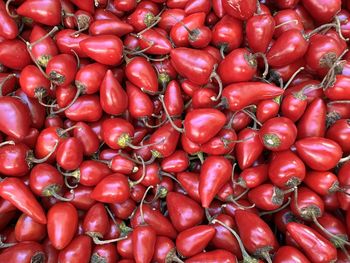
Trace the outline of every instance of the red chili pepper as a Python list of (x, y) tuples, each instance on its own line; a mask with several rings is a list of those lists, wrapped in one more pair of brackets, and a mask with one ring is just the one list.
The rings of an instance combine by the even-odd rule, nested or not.
[(125, 91), (114, 77), (112, 71), (108, 70), (102, 82), (100, 89), (100, 103), (102, 108), (105, 112), (109, 114), (118, 115), (122, 113), (126, 110), (128, 106), (128, 102), (127, 95)]
[(264, 221), (257, 215), (253, 213), (243, 210), (237, 210), (235, 213), (235, 218), (239, 232), (240, 236), (245, 247), (249, 252), (259, 257), (264, 258), (270, 258), (269, 253), (270, 253), (278, 249), (279, 246), (275, 236), (270, 228), (265, 221)]
[(336, 262), (337, 256), (336, 248), (332, 244), (332, 243), (310, 227), (297, 223), (292, 222), (287, 225), (287, 230), (297, 244), (301, 247), (303, 251), (312, 262), (323, 263)]
[(265, 53), (272, 39), (274, 33), (275, 27), (275, 22), (272, 16), (268, 14), (259, 14), (251, 17), (247, 20), (246, 31), (247, 41), (249, 46), (253, 52), (261, 52)]
[(272, 184), (262, 184), (252, 189), (248, 192), (248, 200), (252, 203), (259, 209), (266, 211), (271, 211), (277, 209), (282, 206), (285, 198), (285, 195), (283, 191), (277, 187)]
[(0, 35), (6, 39), (13, 39), (17, 37), (18, 32), (18, 28), (16, 23), (9, 15), (6, 10), (6, 7), (4, 2), (1, 2), (0, 7), (0, 19), (2, 22), (0, 28)]
[[(152, 153), (153, 156), (159, 158), (164, 158), (168, 157), (172, 154), (173, 154), (176, 149), (177, 144), (180, 136), (180, 133), (175, 129), (174, 128), (171, 123), (168, 123), (164, 124), (160, 127), (150, 136), (149, 140), (149, 144), (151, 144), (150, 149)], [(176, 126), (180, 125), (180, 121), (178, 119), (177, 121), (173, 121)]]
[[(212, 30), (212, 44), (219, 48), (221, 53), (225, 52), (227, 53), (232, 51), (240, 46), (243, 40), (243, 30), (242, 21), (228, 15), (225, 15), (215, 24)], [(212, 7), (215, 8), (214, 2)], [(221, 3), (223, 1), (215, 1)]]
[(40, 1), (34, 0), (30, 0), (23, 3), (17, 8), (16, 12), (20, 15), (24, 17), (28, 17), (39, 23), (50, 26), (54, 26), (60, 24), (61, 20), (61, 2), (57, 0), (50, 0)]
[(297, 126), (298, 132), (298, 139), (309, 137), (324, 137), (326, 130), (326, 106), (324, 102), (321, 98), (316, 98), (306, 109), (299, 121)]
[(195, 143), (202, 144), (208, 141), (216, 135), (222, 128), (226, 122), (226, 118), (224, 114), (218, 110), (214, 109), (197, 109), (193, 110), (186, 115), (184, 122), (184, 128), (186, 137)]
[[(239, 247), (238, 243), (234, 236), (224, 227), (218, 223), (214, 223), (213, 225), (215, 229), (215, 234), (210, 243), (211, 244), (216, 248), (219, 249), (223, 249), (233, 253), (233, 254), (237, 256), (238, 259), (242, 259), (242, 254)], [(226, 225), (231, 228), (235, 228), (235, 222), (231, 216), (224, 214), (220, 214), (215, 218), (218, 220), (222, 222)]]
[(259, 82), (243, 82), (241, 83), (236, 83), (226, 86), (223, 90), (222, 94), (222, 98), (227, 108), (232, 111), (236, 111), (241, 110), (246, 107), (255, 103), (258, 101), (266, 99), (272, 99), (283, 94), (284, 91), (280, 88), (276, 87), (275, 85)]
[(244, 188), (254, 188), (260, 185), (265, 182), (268, 178), (268, 167), (266, 164), (262, 164), (254, 167), (247, 168), (243, 170), (242, 171), (237, 179), (237, 184), (238, 184)]
[(133, 251), (134, 259), (136, 263), (146, 263), (151, 262), (153, 255), (155, 247), (156, 241), (156, 233), (154, 229), (150, 226), (146, 225), (141, 225), (136, 227), (133, 231), (132, 236), (132, 247)]
[(128, 180), (126, 176), (118, 173), (114, 173), (103, 178), (95, 187), (91, 195), (92, 198), (100, 202), (111, 203), (121, 203), (125, 201), (129, 198), (130, 194), (130, 189)]
[(143, 220), (140, 212), (140, 208), (136, 209), (131, 220), (131, 226), (135, 228), (136, 227), (142, 224), (144, 219), (145, 223), (153, 228), (156, 232), (157, 236), (164, 236), (173, 239), (175, 238), (177, 234), (176, 231), (172, 225), (168, 218), (167, 218), (158, 211), (156, 210), (152, 210), (150, 206), (145, 204), (144, 203), (142, 207), (143, 211)]
[(292, 188), (300, 184), (304, 180), (306, 171), (305, 165), (301, 159), (297, 155), (290, 151), (282, 151), (284, 152), (279, 152), (274, 155), (271, 161), (269, 166), (268, 171), (269, 178), (274, 185), (283, 189), (287, 187)]
[(208, 244), (215, 235), (215, 228), (210, 225), (199, 225), (185, 230), (179, 233), (176, 239), (176, 248), (179, 254), (185, 257), (190, 257), (195, 255), (202, 251)]
[(199, 193), (199, 183), (200, 179), (199, 178), (199, 174), (190, 172), (183, 172), (177, 174), (177, 178), (183, 187), (184, 189), (192, 199), (198, 202), (201, 202), (201, 199)]
[(52, 58), (58, 54), (58, 49), (55, 41), (49, 36), (57, 30), (56, 26), (48, 33), (46, 30), (38, 25), (35, 25), (32, 30), (29, 39), (31, 46), (30, 52), (35, 59), (38, 64), (39, 65), (46, 68), (46, 67), (48, 63)]
[(259, 132), (257, 130), (249, 128), (245, 128), (238, 133), (238, 138), (236, 138), (240, 141), (235, 148), (236, 156), (238, 164), (241, 169), (245, 169), (251, 167), (255, 161), (259, 158), (263, 151), (264, 147), (264, 146), (261, 141), (259, 136)]
[(274, 99), (260, 101), (257, 106), (256, 114), (257, 120), (263, 123), (270, 119), (275, 117), (278, 115), (280, 108), (280, 98), (278, 97)]
[(209, 156), (204, 162), (202, 166), (200, 175), (199, 184), (199, 192), (201, 199), (202, 207), (208, 208), (215, 196), (221, 188), (226, 182), (230, 180), (232, 171), (232, 166), (229, 160), (224, 157), (220, 156)]
[(181, 150), (178, 150), (168, 157), (164, 158), (161, 163), (161, 169), (166, 172), (173, 173), (177, 173), (185, 171), (188, 167), (190, 163), (189, 162), (189, 158), (187, 153)]
[(176, 230), (181, 231), (197, 225), (202, 222), (204, 216), (204, 212), (202, 208), (194, 201), (188, 197), (178, 193), (172, 192), (167, 194), (166, 200), (170, 218), (172, 223)]
[[(275, 29), (274, 36), (277, 38), (283, 33), (287, 31), (292, 29), (296, 29), (303, 32), (304, 28), (303, 22), (302, 20), (299, 16), (297, 12), (291, 8), (285, 8), (284, 10), (280, 10), (274, 14), (274, 18), (276, 26), (277, 26)], [(282, 2), (286, 0), (283, 0), (279, 2)], [(291, 1), (292, 2), (295, 0)]]
[(123, 258), (128, 259), (132, 259), (133, 261), (133, 253), (132, 238), (132, 234), (126, 237), (126, 239), (122, 240), (117, 243), (117, 251), (119, 255)]
[(350, 78), (347, 76), (340, 75), (336, 75), (334, 81), (334, 83), (325, 89), (324, 92), (325, 96), (329, 99), (333, 101), (340, 100), (350, 100), (349, 91)]
[(158, 92), (158, 81), (156, 73), (154, 69), (149, 61), (142, 57), (136, 57), (126, 61), (127, 63), (125, 69), (125, 74), (129, 81), (143, 92), (154, 94), (154, 93)]
[(122, 21), (116, 18), (117, 19), (110, 19), (96, 20), (91, 23), (89, 27), (89, 31), (91, 35), (95, 36), (100, 35), (115, 35), (119, 37), (121, 37), (130, 33), (133, 31), (133, 27), (129, 24)]
[(78, 228), (78, 213), (75, 207), (71, 204), (66, 202), (61, 202), (63, 203), (58, 203), (51, 207), (48, 213), (48, 222), (47, 226), (48, 232), (48, 236), (52, 244), (52, 246), (59, 250), (66, 248), (70, 243), (74, 237)]
[(0, 98), (0, 118), (3, 120), (0, 125), (0, 131), (16, 139), (22, 139), (28, 134), (31, 123), (31, 119), (26, 105), (17, 98), (6, 96)]
[(176, 20), (175, 19), (176, 23), (171, 29), (169, 35), (173, 41), (176, 46), (185, 47), (189, 45), (190, 34), (191, 35), (193, 35), (196, 31), (196, 29), (204, 24), (206, 14), (203, 12), (199, 12), (197, 13), (191, 14), (186, 17), (184, 17), (182, 21), (180, 20)]
[(44, 261), (45, 259), (45, 253), (44, 249), (42, 245), (36, 242), (28, 241), (30, 242), (21, 242), (3, 251), (0, 256), (0, 261), (3, 262), (23, 262)]
[(98, 62), (105, 65), (116, 65), (120, 63), (122, 59), (122, 42), (119, 37), (111, 35), (104, 35), (100, 36), (93, 36), (85, 39), (79, 42), (79, 46), (86, 55)]
[(174, 67), (179, 74), (185, 77), (192, 82), (196, 84), (202, 85), (207, 84), (212, 76), (214, 69), (215, 69), (216, 61), (213, 56), (206, 52), (199, 50), (187, 48), (177, 48), (171, 50), (170, 54), (171, 58), (171, 62)]
[(332, 140), (336, 142), (340, 145), (342, 149), (345, 154), (349, 154), (350, 152), (349, 142), (350, 136), (349, 138), (350, 127), (350, 123), (348, 119), (341, 119), (337, 121), (332, 125), (332, 126), (328, 128), (326, 135), (327, 138)]
[(85, 262), (83, 263), (88, 263), (90, 260), (92, 249), (91, 238), (87, 236), (83, 235), (77, 235), (68, 246), (59, 252), (58, 258), (58, 262), (67, 263), (79, 263)]
[(277, 118), (272, 118), (265, 122), (261, 128), (259, 134), (263, 144), (268, 149), (272, 151), (283, 151), (289, 149), (294, 143), (296, 139), (297, 135), (297, 129), (294, 123), (290, 119), (283, 117), (275, 117)]
[(326, 171), (331, 169), (335, 167), (341, 159), (342, 155), (342, 151), (340, 146), (335, 142), (331, 140), (325, 138), (319, 137), (310, 137), (298, 141), (295, 143), (296, 149), (298, 154), (305, 163), (307, 165), (311, 168), (317, 171)]
[(20, 242), (27, 241), (33, 241), (40, 242), (46, 235), (46, 226), (42, 224), (40, 224), (36, 222), (30, 217), (25, 214), (22, 214), (19, 218), (16, 224), (15, 229), (15, 235), (16, 239)]
[(74, 187), (74, 192), (66, 192), (64, 196), (67, 199), (71, 200), (70, 203), (74, 205), (77, 209), (86, 211), (87, 210), (93, 206), (96, 202), (96, 201), (92, 199), (90, 195), (93, 190), (93, 188), (81, 185), (80, 185), (75, 188)]
[(46, 218), (45, 213), (42, 207), (28, 188), (20, 179), (7, 177), (0, 182), (0, 196), (6, 200), (10, 202), (15, 206), (21, 211), (31, 217), (37, 222), (41, 224), (46, 224), (47, 222)]
[(96, 245), (93, 249), (91, 257), (91, 261), (106, 261), (104, 262), (109, 263), (118, 262), (116, 261), (120, 258), (119, 257), (116, 250), (115, 245), (111, 244), (104, 244), (102, 245)]
[(169, 238), (160, 236), (157, 236), (157, 237), (154, 250), (153, 258), (152, 260), (159, 262), (166, 262), (169, 256), (168, 255), (174, 251), (175, 247), (175, 245), (173, 241)]
[(279, 248), (274, 257), (274, 262), (279, 263), (287, 262), (289, 261), (291, 262), (296, 261), (302, 263), (311, 263), (305, 255), (300, 251), (296, 248), (291, 246), (284, 246)]

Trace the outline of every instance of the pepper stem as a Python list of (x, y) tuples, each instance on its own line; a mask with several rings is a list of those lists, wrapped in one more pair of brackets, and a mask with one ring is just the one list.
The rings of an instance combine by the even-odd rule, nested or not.
[(229, 200), (227, 201), (235, 202), (233, 201), (237, 201), (242, 198), (245, 194), (247, 194), (250, 189), (245, 189), (242, 193), (237, 196), (233, 197), (234, 196), (229, 197)]
[(98, 236), (94, 235), (92, 237), (93, 241), (96, 245), (100, 245), (112, 243), (117, 242), (123, 240), (127, 238), (127, 236), (121, 237), (114, 239), (104, 240), (100, 240)]
[(76, 93), (74, 97), (70, 103), (66, 106), (57, 110), (58, 111), (52, 111), (52, 114), (57, 114), (63, 112), (72, 106), (76, 101), (82, 93), (82, 89), (78, 88)]
[(216, 80), (219, 85), (219, 91), (217, 96), (215, 98), (214, 96), (212, 97), (211, 98), (212, 101), (217, 101), (221, 98), (223, 89), (223, 85), (220, 77), (215, 71), (215, 68), (214, 70), (211, 74), (210, 77), (210, 81), (213, 77)]
[(332, 101), (327, 103), (327, 105), (337, 104), (340, 103), (349, 104), (350, 102), (350, 100), (335, 100), (337, 101)]
[(14, 0), (8, 0), (6, 3), (5, 8), (7, 13), (11, 18), (15, 19), (19, 17), (19, 16), (18, 14), (14, 15), (16, 14), (12, 14), (12, 12), (10, 12), (10, 3), (16, 1)]
[(234, 199), (229, 201), (234, 204), (238, 207), (238, 208), (242, 210), (251, 209), (255, 207), (255, 204), (253, 204), (249, 206), (245, 206), (240, 204), (235, 200)]
[[(151, 44), (153, 45), (150, 45), (147, 47), (141, 50), (124, 50), (124, 54), (129, 55), (137, 55), (143, 53), (151, 48), (153, 48), (151, 47), (155, 44)], [(136, 34), (135, 36), (137, 36)]]
[(75, 196), (74, 190), (72, 189), (71, 188), (70, 192), (72, 195), (72, 197), (68, 198), (66, 198), (58, 194), (55, 190), (51, 191), (50, 190), (50, 195), (57, 199), (58, 200), (66, 202), (70, 202), (70, 201), (74, 200)]
[(159, 174), (162, 176), (165, 176), (170, 178), (176, 182), (184, 189), (183, 185), (179, 182), (177, 178), (175, 178), (172, 174), (162, 171), (161, 170)]
[(284, 209), (289, 206), (290, 202), (291, 202), (291, 198), (289, 197), (286, 203), (280, 207), (274, 210), (270, 211), (263, 212), (259, 213), (259, 216), (262, 216), (271, 214), (276, 213)]
[(172, 126), (175, 130), (181, 133), (184, 133), (184, 129), (182, 128), (177, 127), (177, 126), (173, 121), (170, 115), (169, 114), (164, 101), (164, 95), (159, 95), (159, 101), (160, 101), (162, 105), (167, 118)]
[(251, 118), (254, 122), (254, 123), (260, 125), (258, 126), (262, 126), (262, 124), (256, 117), (253, 113), (248, 110), (242, 109), (241, 111), (243, 112)]
[(307, 40), (311, 38), (312, 36), (325, 29), (328, 29), (333, 27), (336, 28), (338, 27), (336, 23), (327, 23), (329, 24), (324, 24), (316, 28), (304, 36)]
[(141, 220), (141, 224), (145, 224), (145, 222), (143, 210), (143, 205), (145, 201), (145, 199), (149, 190), (153, 188), (153, 187), (151, 184), (146, 190), (141, 200), (140, 205), (140, 212)]
[(174, 263), (172, 262), (180, 263), (184, 263), (184, 261), (183, 261), (178, 257), (176, 253), (176, 249), (174, 248), (170, 250), (168, 254), (167, 254), (165, 259), (165, 263)]
[(71, 185), (68, 180), (69, 176), (64, 176), (64, 182), (66, 187), (70, 189), (74, 189), (78, 187), (78, 183), (74, 184), (76, 185)]
[(341, 24), (340, 20), (338, 16), (336, 16), (334, 17), (335, 21), (336, 25), (337, 25), (336, 27), (336, 31), (341, 39), (347, 42), (348, 40), (349, 42), (349, 38), (345, 38), (342, 33), (341, 28)]
[(16, 74), (12, 73), (14, 74), (10, 74), (4, 78), (1, 82), (0, 87), (0, 96), (3, 96), (2, 92), (3, 88), (3, 87), (8, 80), (14, 77), (16, 77)]
[(0, 147), (7, 145), (15, 145), (15, 142), (11, 140), (9, 141), (7, 141), (0, 143)]
[(138, 156), (135, 157), (140, 160), (142, 163), (142, 174), (140, 178), (136, 181), (129, 181), (130, 188), (134, 187), (136, 185), (141, 183), (144, 179), (146, 175), (146, 166), (144, 161), (142, 157), (138, 155)]
[(294, 202), (296, 209), (301, 216), (302, 214), (302, 212), (298, 204), (298, 188), (296, 187), (294, 187)]
[(298, 20), (294, 19), (293, 20), (289, 20), (281, 23), (281, 24), (276, 25), (275, 28), (276, 29), (290, 23), (294, 23), (297, 24), (300, 22)]
[(152, 125), (148, 123), (148, 118), (142, 118), (142, 120), (146, 127), (154, 129), (154, 128), (158, 128), (162, 126), (166, 121), (166, 119), (165, 119), (158, 124), (156, 125)]
[(31, 48), (45, 39), (58, 31), (60, 29), (56, 26), (54, 27), (46, 34), (33, 42), (28, 45), (29, 48), (31, 49)]
[(336, 77), (336, 72), (335, 68), (342, 64), (344, 62), (340, 60), (348, 51), (348, 49), (345, 49), (337, 58), (334, 62), (333, 64), (328, 71), (326, 75), (322, 81), (319, 85), (324, 88), (322, 89), (325, 90), (328, 88), (328, 87), (333, 85), (335, 81)]
[(268, 263), (272, 263), (272, 260), (270, 254), (266, 251), (261, 254), (261, 255)]
[(284, 86), (283, 89), (284, 90), (286, 90), (298, 74), (303, 70), (304, 70), (304, 67), (301, 67), (297, 70), (296, 70)]
[[(161, 140), (157, 142), (143, 145), (138, 146), (134, 145), (131, 143), (127, 141), (125, 142), (126, 146), (130, 147), (132, 149), (136, 150), (145, 148), (151, 146), (160, 144), (164, 142), (166, 140), (164, 139)], [(139, 163), (142, 164), (142, 163), (143, 162)]]
[(250, 256), (247, 252), (240, 237), (237, 233), (236, 231), (235, 231), (231, 228), (221, 221), (217, 219), (214, 219), (212, 222), (213, 224), (216, 223), (220, 224), (222, 226), (232, 233), (233, 235), (236, 239), (238, 243), (244, 259), (244, 261), (247, 260), (250, 262), (258, 263), (258, 260)]
[(237, 165), (237, 163), (233, 163), (233, 165), (231, 175), (231, 180), (233, 184), (234, 185), (238, 184), (237, 183), (234, 177), (235, 173), (234, 174), (235, 170), (235, 169)]
[(258, 52), (253, 55), (256, 59), (256, 57), (261, 57), (263, 59), (265, 68), (263, 74), (262, 73), (262, 78), (265, 79), (269, 71), (269, 65), (265, 54), (261, 52)]
[(28, 155), (26, 159), (27, 162), (30, 163), (35, 163), (37, 164), (46, 162), (52, 155), (56, 150), (58, 145), (58, 141), (56, 141), (55, 145), (51, 151), (52, 152), (50, 152), (44, 157), (40, 159), (35, 158), (34, 155), (33, 151), (31, 150), (30, 150)]
[(350, 155), (349, 155), (345, 157), (340, 159), (339, 163), (343, 163), (346, 162), (350, 160)]
[[(159, 17), (157, 17), (157, 19), (150, 25), (141, 31), (137, 33), (139, 34), (137, 35), (141, 35), (147, 31), (155, 26), (160, 22), (161, 18)], [(162, 12), (161, 10), (160, 15)], [(160, 14), (156, 15), (158, 16)]]

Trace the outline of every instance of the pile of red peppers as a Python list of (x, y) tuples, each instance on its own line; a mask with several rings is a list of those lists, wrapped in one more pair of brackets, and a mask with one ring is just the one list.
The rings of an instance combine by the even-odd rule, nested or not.
[(0, 262), (15, 263), (261, 263), (350, 263), (350, 87), (350, 0), (7, 0), (0, 3)]

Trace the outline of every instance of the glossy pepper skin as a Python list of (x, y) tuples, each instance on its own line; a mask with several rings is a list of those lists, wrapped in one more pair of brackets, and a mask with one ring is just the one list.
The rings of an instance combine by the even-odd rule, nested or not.
[(0, 97), (0, 119), (1, 117), (0, 131), (8, 135), (17, 139), (22, 139), (29, 133), (29, 129), (31, 124), (31, 118), (29, 114), (28, 107), (18, 99), (13, 97), (3, 96), (5, 97)]
[(62, 202), (56, 204), (52, 206), (48, 213), (48, 222), (47, 227), (48, 231), (48, 235), (52, 244), (56, 249), (61, 250), (68, 246), (74, 237), (76, 233), (78, 226), (78, 213), (75, 207), (70, 203), (66, 202)]
[(133, 231), (132, 236), (132, 247), (133, 251), (134, 259), (136, 263), (147, 263), (151, 262), (153, 256), (156, 240), (156, 233), (154, 229), (150, 226), (145, 225), (141, 225), (136, 227)]
[(196, 109), (188, 113), (185, 118), (184, 123), (185, 134), (191, 141), (195, 143), (202, 144), (208, 141), (216, 135), (221, 129), (224, 125), (226, 121), (226, 117), (223, 113), (216, 109), (211, 109)]
[(199, 225), (185, 230), (178, 234), (176, 241), (176, 246), (177, 250), (182, 256), (186, 257), (190, 257), (195, 255), (202, 251), (208, 244), (215, 235), (215, 227), (208, 225)]
[(235, 218), (241, 239), (247, 250), (249, 252), (258, 256), (262, 257), (264, 253), (269, 253), (278, 249), (279, 245), (277, 240), (275, 236), (267, 223), (263, 220), (256, 214), (248, 211), (242, 210), (237, 210), (235, 213)]
[(343, 153), (341, 148), (338, 143), (326, 138), (320, 137), (309, 137), (297, 141), (295, 144), (296, 148), (298, 154), (304, 162), (307, 165), (311, 168), (317, 171), (325, 171), (329, 170), (333, 168), (337, 165), (341, 158)]
[(29, 189), (20, 179), (7, 177), (0, 183), (0, 196), (6, 200), (10, 202), (20, 210), (31, 217), (37, 222), (41, 224), (46, 224), (47, 222), (46, 216), (44, 211), (42, 207), (36, 199), (33, 194)]
[(220, 156), (209, 156), (204, 162), (201, 169), (199, 187), (199, 192), (201, 199), (202, 207), (208, 208), (210, 204), (214, 198), (217, 193), (226, 182), (230, 179), (232, 171), (232, 166), (229, 160), (224, 157)]
[(265, 83), (257, 82), (239, 82), (241, 83), (236, 83), (228, 85), (223, 89), (222, 98), (228, 109), (232, 111), (238, 111), (249, 105), (253, 104), (258, 101), (268, 99), (272, 99), (283, 94), (284, 90), (275, 86), (275, 85)]
[(30, 241), (26, 241), (28, 242), (21, 242), (3, 251), (0, 255), (0, 261), (3, 262), (24, 262), (28, 263), (37, 261), (38, 262), (42, 262), (46, 259), (44, 247), (40, 244), (36, 242)]
[(287, 225), (287, 230), (288, 232), (299, 246), (303, 249), (303, 251), (312, 262), (321, 263), (332, 262), (336, 262), (337, 257), (337, 253), (336, 249), (332, 244), (332, 243), (325, 238), (316, 231), (309, 227), (305, 225), (297, 223), (292, 222)]

